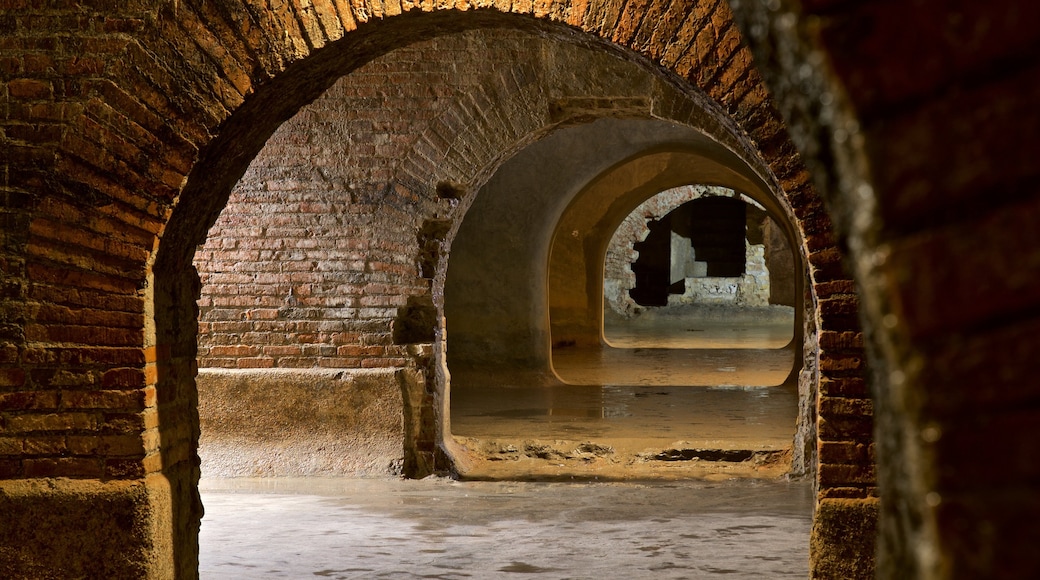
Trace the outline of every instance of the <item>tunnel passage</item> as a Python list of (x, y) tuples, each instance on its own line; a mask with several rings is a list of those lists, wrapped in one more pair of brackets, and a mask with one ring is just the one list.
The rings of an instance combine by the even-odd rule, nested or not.
[[(15, 28), (32, 22), (62, 35), (101, 34), (111, 41), (91, 44), (98, 58), (82, 67), (46, 67), (46, 80), (23, 79), (10, 85), (18, 105), (4, 134), (40, 137), (18, 145), (16, 192), (26, 203), (15, 208), (11, 232), (4, 232), (16, 282), (4, 288), (15, 296), (3, 305), (12, 313), (31, 303), (32, 319), (17, 314), (5, 328), (4, 381), (40, 394), (5, 399), (4, 434), (3, 478), (5, 510), (17, 524), (4, 530), (17, 539), (23, 524), (91, 548), (90, 552), (47, 555), (48, 546), (5, 541), (4, 562), (24, 568), (26, 562), (76, 563), (134, 576), (192, 576), (199, 518), (196, 395), (198, 282), (190, 260), (227, 201), (229, 192), (274, 129), (343, 74), (400, 45), (454, 30), (488, 25), (520, 27), (584, 46), (598, 55), (619, 56), (655, 72), (651, 98), (615, 93), (607, 99), (510, 91), (530, 78), (525, 70), (503, 75), (505, 97), (492, 91), (441, 116), (401, 161), (400, 181), (379, 178), (379, 195), (424, 198), (440, 182), (479, 184), (503, 158), (564, 122), (609, 116), (667, 119), (683, 126), (706, 104), (712, 127), (740, 127), (725, 139), (728, 149), (752, 159), (757, 174), (785, 193), (784, 210), (805, 236), (800, 246), (812, 266), (822, 332), (855, 331), (844, 322), (856, 308), (823, 212), (733, 26), (725, 4), (668, 7), (668, 21), (681, 29), (673, 41), (636, 46), (632, 36), (610, 45), (611, 31), (584, 33), (564, 27), (562, 15), (518, 19), (489, 10), (368, 20), (370, 13), (330, 12), (330, 4), (277, 11), (250, 4), (182, 2), (157, 6), (69, 7), (92, 13), (89, 17), (15, 20)], [(425, 388), (423, 409), (431, 412), (428, 451), (451, 455), (444, 412), (448, 386), (435, 370)], [(827, 363), (859, 352), (852, 338), (822, 351), (819, 372), (835, 388), (853, 388), (861, 370)], [(821, 487), (858, 495), (871, 479), (854, 479), (859, 459), (833, 455), (834, 470), (821, 477)], [(104, 445), (69, 451), (37, 444), (67, 435), (85, 436)], [(499, 125), (508, 137), (470, 149), (468, 135), (495, 133), (465, 129)], [(114, 419), (114, 423), (87, 422), (59, 402), (78, 401), (89, 417)], [(830, 406), (823, 411), (870, 424), (860, 410)], [(123, 522), (119, 510), (69, 510), (111, 500), (130, 514)], [(864, 437), (860, 430), (824, 436), (831, 443)], [(38, 114), (51, 115), (40, 132), (25, 127)], [(541, 52), (518, 50), (522, 66)], [(507, 116), (484, 115), (505, 101)], [(37, 520), (37, 514), (85, 514)], [(516, 116), (526, 102), (536, 114)], [(302, 299), (295, 289), (281, 298)], [(584, 29), (585, 12), (573, 16)], [(704, 30), (707, 42), (691, 42)], [(33, 6), (32, 15), (53, 8)]]
[[(795, 265), (789, 244), (782, 229), (756, 201), (731, 189), (714, 186), (697, 185), (673, 188), (657, 194), (642, 203), (623, 220), (609, 240), (603, 270), (603, 342), (605, 347), (624, 348), (736, 349), (779, 349), (790, 345), (795, 336), (794, 294), (795, 280), (802, 272)], [(725, 223), (734, 260), (741, 259), (742, 271), (737, 277), (714, 277), (709, 275), (708, 262), (697, 259), (698, 251), (690, 226), (696, 204), (708, 199), (721, 199), (733, 201), (734, 219)], [(661, 237), (661, 278), (671, 283), (672, 290), (654, 304), (639, 304), (632, 296), (638, 289), (637, 264), (647, 255), (646, 241), (651, 239), (656, 224), (665, 224)], [(781, 376), (749, 384), (778, 384), (788, 378)], [(710, 223), (694, 226), (704, 230), (716, 226)], [(670, 224), (675, 215), (680, 223), (679, 228)]]
[[(4, 7), (2, 193), (0, 328), (0, 471), (4, 519), (0, 559), (12, 576), (40, 577), (78, 568), (101, 577), (192, 578), (199, 511), (195, 493), (195, 300), (198, 291), (189, 260), (246, 165), (272, 130), (337, 77), (383, 52), (438, 32), (483, 25), (535, 27), (543, 34), (627, 54), (716, 105), (718, 115), (747, 135), (733, 150), (762, 152), (763, 174), (780, 185), (801, 230), (818, 320), (821, 463), (813, 572), (820, 577), (866, 577), (873, 550), (848, 541), (848, 531), (869, 530), (881, 494), (885, 513), (880, 549), (881, 575), (939, 577), (952, 570), (978, 576), (1038, 574), (1031, 544), (1039, 517), (1035, 492), (1035, 439), (1029, 436), (1036, 421), (1037, 276), (1031, 276), (1037, 204), (1037, 5), (1016, 0), (979, 3), (798, 2), (534, 3), (456, 11), (448, 3), (374, 5), (340, 2), (8, 2)], [(662, 118), (685, 122), (682, 105), (655, 100)], [(873, 473), (872, 416), (878, 416), (880, 473)], [(980, 454), (1002, 467), (979, 474)], [(840, 265), (845, 248), (857, 283)], [(871, 341), (870, 373), (862, 349)]]
[[(445, 284), (445, 310), (452, 391), (451, 408), (452, 433), (482, 457), (516, 460), (483, 465), (480, 477), (529, 476), (536, 470), (547, 476), (535, 459), (592, 461), (584, 466), (568, 465), (565, 471), (579, 477), (644, 477), (664, 470), (645, 457), (683, 457), (666, 446), (682, 439), (692, 446), (741, 447), (768, 457), (786, 456), (787, 465), (773, 472), (791, 470), (791, 449), (797, 430), (808, 431), (809, 414), (799, 417), (798, 368), (801, 350), (792, 346), (795, 309), (788, 307), (787, 335), (778, 348), (737, 353), (714, 349), (710, 354), (673, 351), (651, 362), (637, 349), (603, 348), (603, 263), (612, 234), (636, 206), (668, 187), (705, 177), (763, 195), (763, 187), (734, 169), (741, 164), (694, 131), (657, 121), (603, 119), (585, 126), (563, 128), (531, 145), (503, 164), (477, 195), (453, 242)], [(735, 201), (742, 206), (738, 222), (741, 260), (746, 254), (744, 201)], [(589, 351), (637, 358), (582, 360)], [(550, 162), (566, 150), (569, 165), (557, 168)], [(743, 357), (766, 362), (762, 369), (738, 360)], [(726, 423), (722, 416), (737, 417), (742, 424)], [(731, 387), (764, 387), (758, 391)]]
[[(428, 398), (407, 378), (426, 363), (427, 346), (435, 341), (437, 272), (474, 249), (484, 248), (492, 263), (517, 266), (511, 273), (484, 266), (463, 287), (463, 299), (489, 284), (522, 285), (524, 253), (509, 245), (546, 243), (544, 235), (515, 226), (506, 246), (494, 235), (452, 244), (455, 224), (477, 196), (468, 185), (499, 154), (541, 137), (559, 123), (585, 124), (584, 115), (650, 117), (653, 96), (674, 91), (649, 74), (611, 56), (521, 33), (497, 31), (449, 36), (389, 53), (340, 80), (275, 131), (232, 190), (228, 202), (194, 259), (202, 284), (199, 305), (199, 379), (203, 472), (215, 475), (295, 475), (396, 473), (417, 444), (407, 433), (418, 419), (401, 418), (413, 398)], [(503, 312), (523, 308), (522, 303), (504, 301), (449, 314), (449, 353), (464, 352), (472, 337), (504, 332), (535, 333), (544, 325)], [(607, 118), (597, 122), (601, 138), (620, 140), (619, 151), (633, 151), (668, 139), (703, 148), (707, 141), (679, 125), (657, 121)], [(454, 124), (470, 93), (486, 93), (496, 107), (515, 112), (507, 120), (498, 110), (467, 115), (489, 123), (480, 139), (491, 141), (479, 147)], [(501, 359), (546, 355), (515, 335), (476, 344), (483, 356)], [(467, 143), (466, 156), (435, 164), (435, 143)], [(414, 82), (394, 85), (391, 79), (414, 78), (413, 62), (421, 56), (428, 67)], [(286, 421), (274, 394), (283, 392), (286, 409), (307, 410)], [(513, 218), (523, 217), (537, 201), (519, 197)], [(560, 178), (580, 182), (573, 164), (559, 164)], [(416, 116), (415, 123), (389, 122), (408, 113)], [(520, 53), (541, 55), (539, 59), (516, 60)], [(587, 70), (581, 78), (561, 72), (569, 70)], [(511, 84), (514, 76), (529, 79), (526, 85)], [(477, 65), (480, 58), (497, 65), (489, 69)], [(441, 99), (424, 99), (432, 89)], [(563, 195), (547, 203), (565, 203)]]

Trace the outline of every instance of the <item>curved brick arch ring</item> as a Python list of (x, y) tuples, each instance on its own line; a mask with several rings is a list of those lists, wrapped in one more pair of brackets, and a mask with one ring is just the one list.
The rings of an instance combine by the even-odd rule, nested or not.
[[(830, 222), (766, 94), (724, 2), (516, 4), (500, 12), (498, 4), (352, 6), (340, 0), (310, 4), (288, 3), (279, 11), (238, 2), (180, 2), (155, 9), (130, 3), (119, 14), (88, 14), (73, 34), (92, 52), (75, 67), (70, 62), (51, 83), (8, 82), (9, 91), (41, 105), (21, 111), (29, 119), (43, 114), (64, 130), (61, 138), (26, 151), (28, 172), (14, 185), (42, 193), (21, 230), (26, 265), (22, 279), (46, 314), (26, 323), (18, 357), (7, 374), (34, 388), (62, 393), (60, 413), (43, 402), (6, 425), (6, 431), (33, 441), (32, 420), (47, 413), (63, 418), (60, 430), (118, 433), (77, 461), (62, 460), (63, 451), (12, 460), (3, 477), (27, 481), (15, 491), (29, 503), (66, 501), (35, 487), (32, 479), (65, 476), (79, 479), (63, 497), (107, 498), (130, 516), (123, 535), (113, 534), (104, 544), (131, 554), (119, 575), (193, 577), (196, 564), (200, 512), (196, 487), (198, 422), (194, 389), (197, 280), (190, 269), (190, 257), (225, 203), (229, 191), (274, 129), (338, 78), (380, 54), (419, 39), (477, 27), (512, 27), (592, 45), (615, 44), (688, 86), (701, 87), (745, 134), (789, 203), (793, 221), (803, 234), (820, 334), (820, 415), (838, 420), (820, 422), (821, 454), (834, 442), (837, 461), (820, 467), (820, 489), (839, 497), (862, 498), (872, 484), (862, 457), (843, 457), (843, 442), (863, 436), (864, 415), (843, 401), (864, 399), (854, 292), (830, 233)], [(99, 312), (130, 312), (115, 332), (110, 321), (66, 320), (67, 299), (46, 295), (53, 290), (91, 291), (104, 305)], [(81, 403), (90, 413), (67, 412), (75, 398), (63, 394), (70, 389), (95, 398)], [(85, 253), (103, 265), (91, 273), (79, 259)], [(87, 328), (58, 337), (51, 327)], [(44, 386), (59, 365), (65, 374)], [(114, 242), (97, 242), (116, 229)], [(105, 416), (105, 428), (90, 422)]]

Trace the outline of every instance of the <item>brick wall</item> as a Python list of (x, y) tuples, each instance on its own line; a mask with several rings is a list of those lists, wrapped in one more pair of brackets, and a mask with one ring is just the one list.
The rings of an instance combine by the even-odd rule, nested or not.
[[(228, 202), (193, 259), (202, 283), (199, 325), (199, 366), (224, 368), (399, 367), (407, 363), (402, 346), (394, 344), (394, 322), (411, 297), (429, 296), (436, 266), (424, 270), (424, 229), (441, 221), (450, 230), (466, 185), (486, 174), (502, 156), (541, 135), (552, 122), (550, 99), (595, 92), (610, 95), (628, 92), (620, 60), (522, 33), (499, 31), (494, 34), (472, 32), (416, 44), (379, 57), (332, 85), (326, 92), (277, 129), (233, 189)], [(597, 76), (589, 71), (600, 71), (602, 86), (588, 80)], [(565, 72), (576, 68), (585, 71), (581, 76)]]
[[(1034, 432), (1040, 395), (1029, 362), (1038, 355), (1036, 307), (1040, 294), (1034, 224), (1040, 215), (1037, 163), (1027, 159), (1037, 150), (1040, 31), (1029, 23), (1040, 18), (1039, 5), (1011, 0), (986, 3), (914, 2), (839, 3), (808, 1), (775, 3), (770, 10), (755, 2), (740, 2), (739, 19), (828, 207), (856, 275), (859, 307), (870, 331), (864, 336), (873, 355), (870, 379), (877, 422), (878, 481), (882, 495), (877, 577), (1032, 577), (1040, 573), (1029, 538), (1037, 536), (1040, 510), (1035, 464), (1022, 458), (1037, 456)], [(834, 446), (834, 457), (852, 458), (875, 453), (863, 421), (832, 421), (830, 432), (859, 435), (861, 446)], [(867, 386), (854, 379), (842, 385), (821, 382), (831, 393), (820, 408), (842, 402), (837, 419), (863, 414), (838, 397), (866, 397)], [(821, 336), (821, 352), (858, 348), (863, 336), (842, 332)], [(851, 297), (822, 308), (840, 318), (852, 310)], [(821, 570), (835, 577), (843, 573), (840, 553)], [(850, 370), (856, 363), (836, 358), (836, 365)], [(840, 514), (847, 503), (834, 502)]]
[[(429, 295), (431, 273), (420, 272), (420, 228), (449, 207), (434, 194), (439, 178), (425, 167), (419, 176), (413, 159), (403, 180), (398, 177), (400, 167), (413, 149), (428, 147), (430, 140), (450, 138), (461, 129), (449, 123), (463, 99), (487, 90), (492, 75), (509, 74), (519, 53), (538, 54), (544, 49), (534, 37), (507, 33), (492, 41), (477, 32), (405, 47), (373, 61), (339, 81), (275, 132), (231, 193), (230, 200), (194, 257), (203, 286), (200, 301), (199, 366), (228, 368), (399, 367), (407, 363), (403, 346), (393, 344), (394, 321), (410, 296)], [(505, 137), (488, 129), (487, 140)], [(400, 181), (415, 184), (413, 190)]]

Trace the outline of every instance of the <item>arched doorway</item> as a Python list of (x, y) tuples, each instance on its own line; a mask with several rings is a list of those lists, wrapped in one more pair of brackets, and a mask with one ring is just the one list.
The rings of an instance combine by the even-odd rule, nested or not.
[[(165, 380), (172, 380), (174, 384), (190, 373), (185, 371), (190, 368), (190, 349), (182, 348), (187, 342), (186, 330), (190, 335), (189, 325), (184, 322), (191, 318), (186, 316), (184, 298), (192, 294), (193, 281), (178, 280), (175, 274), (172, 279), (166, 277), (169, 272), (183, 271), (178, 258), (162, 254), (156, 262), (156, 310), (163, 312), (157, 329), (160, 342), (181, 345), (171, 350), (172, 359), (164, 359), (159, 363), (165, 370), (159, 374)], [(431, 413), (434, 419), (419, 421), (431, 431), (424, 432), (425, 442), (421, 444), (433, 443), (430, 449), (431, 466), (447, 466), (450, 462), (450, 442), (443, 439), (446, 423), (445, 409), (442, 405), (446, 404), (446, 386), (438, 384), (432, 388), (432, 396), (423, 402), (422, 413)], [(189, 222), (175, 219), (167, 237), (168, 240), (176, 240), (187, 233), (194, 232), (188, 238), (199, 239), (198, 225), (191, 226)], [(228, 186), (227, 183), (208, 182), (204, 185), (199, 182), (189, 182), (187, 200), (202, 194), (206, 200), (205, 190), (218, 190)], [(213, 163), (212, 169), (226, 168), (241, 163), (242, 159), (232, 155), (207, 158), (201, 167)], [(245, 148), (231, 148), (235, 152), (242, 152), (248, 158), (250, 148), (259, 147), (252, 139), (263, 136), (264, 128), (269, 126), (255, 127), (252, 133), (246, 132), (251, 138), (244, 140)], [(160, 417), (163, 409), (175, 416), (179, 413), (180, 403), (172, 400), (160, 405)], [(174, 442), (181, 438), (188, 443), (188, 450), (194, 434), (182, 431), (177, 437), (172, 433), (168, 441)], [(185, 522), (190, 522), (191, 502), (179, 502), (176, 504), (186, 509), (180, 515), (186, 518)], [(183, 466), (188, 471), (181, 473), (189, 483), (191, 479), (191, 468)], [(191, 406), (190, 401), (191, 393), (190, 388), (185, 394), (189, 415)], [(178, 489), (190, 495), (190, 485), (184, 486), (179, 485)], [(434, 347), (435, 361), (437, 358), (439, 345), (435, 342)], [(231, 170), (230, 175), (236, 175), (239, 169)], [(215, 175), (223, 175), (222, 170), (216, 170)], [(162, 423), (170, 425), (175, 423), (171, 420)], [(220, 193), (214, 197), (219, 204)], [(211, 213), (211, 210), (203, 210), (202, 214)], [(427, 376), (437, 376), (437, 371)], [(171, 252), (183, 252), (182, 248)], [(171, 247), (177, 247), (178, 243), (174, 242)], [(166, 391), (178, 392), (172, 388)], [(260, 111), (253, 109), (254, 115)], [(190, 203), (183, 207), (191, 207)], [(282, 77), (288, 81), (289, 77)]]

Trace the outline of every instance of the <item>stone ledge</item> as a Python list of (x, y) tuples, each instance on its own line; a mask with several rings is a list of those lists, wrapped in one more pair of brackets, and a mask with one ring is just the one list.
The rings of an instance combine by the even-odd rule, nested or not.
[(863, 556), (874, 554), (877, 534), (877, 525), (880, 501), (875, 497), (863, 498), (821, 498), (817, 506), (810, 542), (810, 578), (817, 579), (872, 580), (874, 576), (874, 560)]
[(398, 369), (200, 369), (197, 380), (201, 431), (199, 450), (203, 473), (208, 476), (388, 475), (399, 471), (404, 452), (404, 412), (401, 380)]
[(170, 528), (171, 496), (170, 487), (165, 477), (153, 476), (143, 481), (105, 481), (56, 478), (0, 481), (0, 513), (4, 516), (0, 529), (0, 565), (4, 578), (40, 580), (74, 578), (136, 579), (164, 577), (161, 572), (173, 569), (175, 551), (169, 534), (158, 533)]

